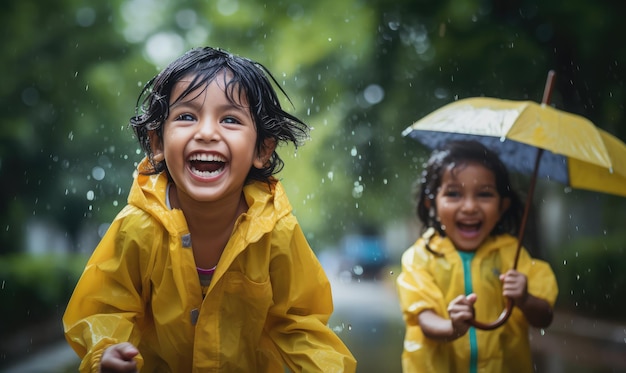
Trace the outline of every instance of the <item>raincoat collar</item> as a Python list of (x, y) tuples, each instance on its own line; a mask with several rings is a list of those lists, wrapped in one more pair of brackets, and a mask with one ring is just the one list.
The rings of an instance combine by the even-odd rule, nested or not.
[[(429, 228), (421, 237), (430, 247), (434, 252), (438, 252), (447, 255), (457, 254), (457, 250), (451, 240), (447, 237), (443, 237), (432, 228)], [(487, 255), (492, 252), (501, 249), (502, 247), (516, 244), (516, 238), (508, 234), (503, 234), (496, 236), (488, 236), (475, 252), (477, 257), (481, 257)]]
[[(265, 234), (272, 231), (277, 221), (283, 217), (290, 214), (292, 209), (281, 183), (277, 180), (272, 178), (269, 183), (258, 181), (253, 181), (243, 187), (244, 197), (248, 206), (248, 211), (239, 217), (233, 235), (241, 238), (248, 243), (257, 241)], [(169, 209), (166, 202), (166, 193), (169, 180), (165, 172), (153, 175), (145, 174), (149, 166), (148, 158), (144, 158), (137, 167), (133, 184), (127, 202), (147, 212), (163, 225), (171, 235), (183, 235), (189, 233), (185, 218), (181, 209)]]

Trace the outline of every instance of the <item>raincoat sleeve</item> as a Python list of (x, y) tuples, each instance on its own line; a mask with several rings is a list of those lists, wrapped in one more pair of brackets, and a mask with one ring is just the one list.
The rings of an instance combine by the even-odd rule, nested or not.
[[(148, 216), (143, 215), (135, 209), (127, 207), (116, 218), (90, 258), (67, 306), (63, 319), (66, 339), (82, 360), (80, 372), (98, 372), (102, 352), (110, 345), (122, 342), (130, 342), (138, 347), (140, 337), (136, 326), (143, 318), (150, 287), (148, 278), (144, 275), (151, 260), (150, 255), (160, 244), (159, 236), (153, 227), (155, 226)], [(137, 356), (138, 366), (142, 366), (142, 357)]]
[(355, 372), (357, 362), (339, 337), (326, 325), (333, 310), (331, 287), (323, 269), (308, 244), (294, 217), (280, 221), (273, 235), (274, 245), (282, 245), (272, 259), (270, 273), (274, 297), (274, 305), (270, 308), (266, 326), (269, 337), (279, 353), (292, 371), (301, 372)]
[(402, 270), (397, 280), (397, 285), (399, 300), (404, 320), (408, 326), (419, 326), (417, 317), (423, 310), (431, 310), (442, 317), (446, 317), (446, 313), (447, 305), (445, 301), (444, 295), (437, 284), (433, 275), (429, 269), (428, 260), (428, 255), (420, 249), (423, 244), (420, 239), (410, 248), (403, 253), (401, 260)]

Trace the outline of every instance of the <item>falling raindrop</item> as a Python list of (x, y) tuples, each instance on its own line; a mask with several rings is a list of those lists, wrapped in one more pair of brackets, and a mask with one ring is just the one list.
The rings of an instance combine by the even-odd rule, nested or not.
[(371, 84), (364, 90), (363, 95), (365, 100), (371, 105), (376, 104), (382, 101), (385, 95), (384, 91), (382, 87), (376, 84)]
[(79, 26), (84, 27), (88, 27), (92, 25), (95, 21), (96, 17), (96, 13), (94, 9), (90, 7), (84, 7), (79, 9), (76, 13), (76, 22)]
[(359, 265), (355, 265), (353, 268), (353, 273), (358, 276), (361, 276), (364, 272), (364, 271), (363, 267)]
[(352, 193), (352, 196), (355, 198), (361, 198), (363, 194), (364, 186), (357, 181), (355, 181)]
[(104, 169), (102, 167), (98, 166), (97, 166), (92, 169), (92, 176), (95, 180), (100, 181), (104, 179), (105, 175), (106, 174)]
[(86, 195), (87, 200), (91, 201), (94, 200), (95, 196), (95, 194), (93, 190), (89, 190)]

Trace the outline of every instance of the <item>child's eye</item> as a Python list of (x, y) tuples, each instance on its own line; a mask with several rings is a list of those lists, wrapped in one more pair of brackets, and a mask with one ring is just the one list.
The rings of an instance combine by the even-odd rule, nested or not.
[(232, 124), (238, 124), (242, 123), (236, 118), (231, 116), (226, 116), (228, 117), (224, 117), (222, 120), (223, 123)]
[(192, 121), (196, 118), (192, 115), (187, 113), (183, 114), (182, 114), (177, 117), (176, 120), (183, 121)]
[(454, 190), (448, 190), (444, 192), (444, 195), (447, 197), (452, 197), (454, 198), (462, 196), (460, 195), (462, 194), (458, 191)]
[(495, 196), (496, 194), (494, 192), (488, 191), (484, 191), (486, 192), (482, 192), (478, 193), (478, 197), (485, 198), (491, 198)]

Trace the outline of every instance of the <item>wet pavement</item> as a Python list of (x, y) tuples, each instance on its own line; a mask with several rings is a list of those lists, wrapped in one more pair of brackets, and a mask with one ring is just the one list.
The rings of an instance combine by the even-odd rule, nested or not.
[(1, 373), (62, 373), (76, 371), (73, 367), (78, 367), (79, 361), (78, 357), (64, 340), (59, 341), (34, 353), (29, 355), (22, 361), (16, 363), (8, 368), (0, 369)]

